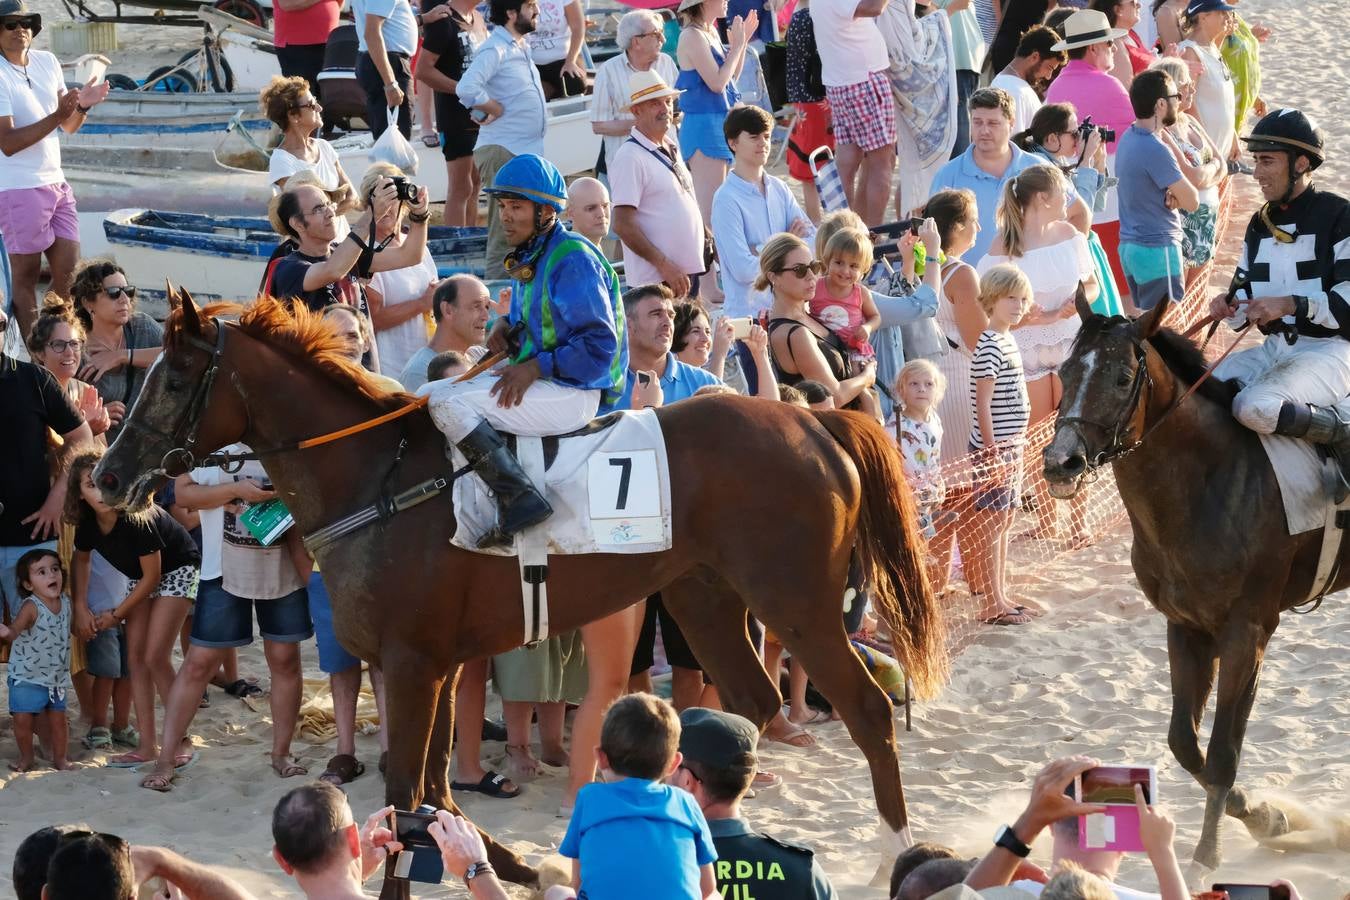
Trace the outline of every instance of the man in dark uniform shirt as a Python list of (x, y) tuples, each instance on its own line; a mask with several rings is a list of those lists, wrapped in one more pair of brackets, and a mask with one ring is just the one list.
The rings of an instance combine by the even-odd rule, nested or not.
[(698, 802), (710, 827), (718, 857), (714, 867), (717, 886), (724, 900), (832, 900), (837, 895), (809, 849), (754, 832), (740, 813), (740, 802), (749, 789), (757, 767), (755, 748), (760, 734), (753, 724), (744, 717), (716, 710), (694, 707), (681, 713), (680, 765), (669, 781), (691, 793)]

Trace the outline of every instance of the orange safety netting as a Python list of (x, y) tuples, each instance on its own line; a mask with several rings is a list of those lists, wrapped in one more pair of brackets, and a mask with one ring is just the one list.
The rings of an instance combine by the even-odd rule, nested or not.
[[(1047, 568), (1049, 562), (1088, 541), (1121, 539), (1114, 533), (1125, 516), (1110, 467), (1102, 468), (1094, 483), (1084, 486), (1074, 501), (1055, 501), (1046, 494), (1040, 472), (1042, 452), (1054, 434), (1054, 415), (1030, 427), (1019, 463), (999, 459), (984, 451), (945, 462), (940, 468), (947, 495), (935, 517), (939, 535), (930, 543), (933, 563), (930, 573), (939, 587), (945, 583), (947, 591), (942, 601), (948, 614), (948, 646), (955, 654), (985, 626), (981, 622), (994, 608), (987, 594), (997, 563), (995, 557), (1001, 532), (1008, 532), (1004, 593), (1012, 603), (1035, 602), (1053, 590), (1064, 591)], [(1192, 279), (1183, 298), (1176, 302), (1167, 318), (1168, 326), (1183, 331), (1206, 316), (1215, 264), (1213, 258)], [(1226, 179), (1221, 190), (1216, 233), (1222, 239), (1232, 211), (1232, 188)], [(1019, 487), (1020, 498), (1008, 512), (979, 507), (999, 506), (1005, 490)], [(1223, 350), (1224, 340), (1211, 343), (1211, 359)], [(948, 390), (966, 390), (964, 385), (949, 385)], [(940, 573), (947, 570), (952, 574), (945, 581)]]

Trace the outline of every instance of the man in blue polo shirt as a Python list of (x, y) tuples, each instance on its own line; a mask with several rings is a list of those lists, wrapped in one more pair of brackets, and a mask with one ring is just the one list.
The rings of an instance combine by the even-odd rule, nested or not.
[(971, 142), (964, 152), (943, 166), (934, 177), (930, 189), (930, 195), (945, 189), (969, 188), (975, 195), (979, 220), (979, 232), (973, 245), (961, 258), (973, 266), (987, 253), (996, 233), (995, 214), (1005, 183), (1025, 169), (1045, 161), (1036, 155), (1024, 152), (1010, 141), (1014, 112), (1013, 99), (1007, 92), (997, 88), (983, 88), (972, 94), (968, 102)]
[[(671, 351), (674, 327), (674, 296), (663, 283), (632, 288), (623, 296), (628, 344), (628, 370), (622, 395), (616, 407), (620, 409), (638, 409), (658, 407), (685, 400), (705, 385), (717, 385), (723, 383), (708, 371), (682, 363)], [(678, 710), (699, 704), (704, 687), (701, 668), (674, 620), (664, 608), (658, 593), (646, 600), (642, 629), (635, 650), (631, 671), (630, 690), (650, 690), (649, 670), (652, 665), (657, 622), (659, 617), (664, 647), (672, 669), (672, 700)]]
[(623, 295), (625, 319), (628, 324), (628, 371), (617, 409), (638, 409), (667, 405), (690, 397), (702, 386), (722, 384), (721, 380), (706, 370), (688, 365), (678, 360), (671, 351), (674, 327), (674, 296), (662, 283), (632, 288)]

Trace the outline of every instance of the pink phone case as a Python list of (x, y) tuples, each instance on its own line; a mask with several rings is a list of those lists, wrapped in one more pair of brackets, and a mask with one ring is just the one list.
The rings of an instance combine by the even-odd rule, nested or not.
[(1141, 852), (1145, 849), (1140, 839), (1138, 809), (1132, 806), (1107, 806), (1105, 812), (1079, 817), (1079, 847), (1086, 850), (1103, 850), (1125, 852)]

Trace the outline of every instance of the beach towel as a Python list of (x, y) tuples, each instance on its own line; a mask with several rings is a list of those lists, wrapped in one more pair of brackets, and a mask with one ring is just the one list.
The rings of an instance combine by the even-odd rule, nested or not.
[(956, 138), (957, 94), (951, 31), (946, 14), (934, 14), (916, 19), (912, 3), (893, 3), (876, 19), (890, 57), (889, 77), (897, 102), (898, 155), (901, 198), (907, 207), (916, 207), (926, 200), (932, 180), (938, 169), (948, 161)]

